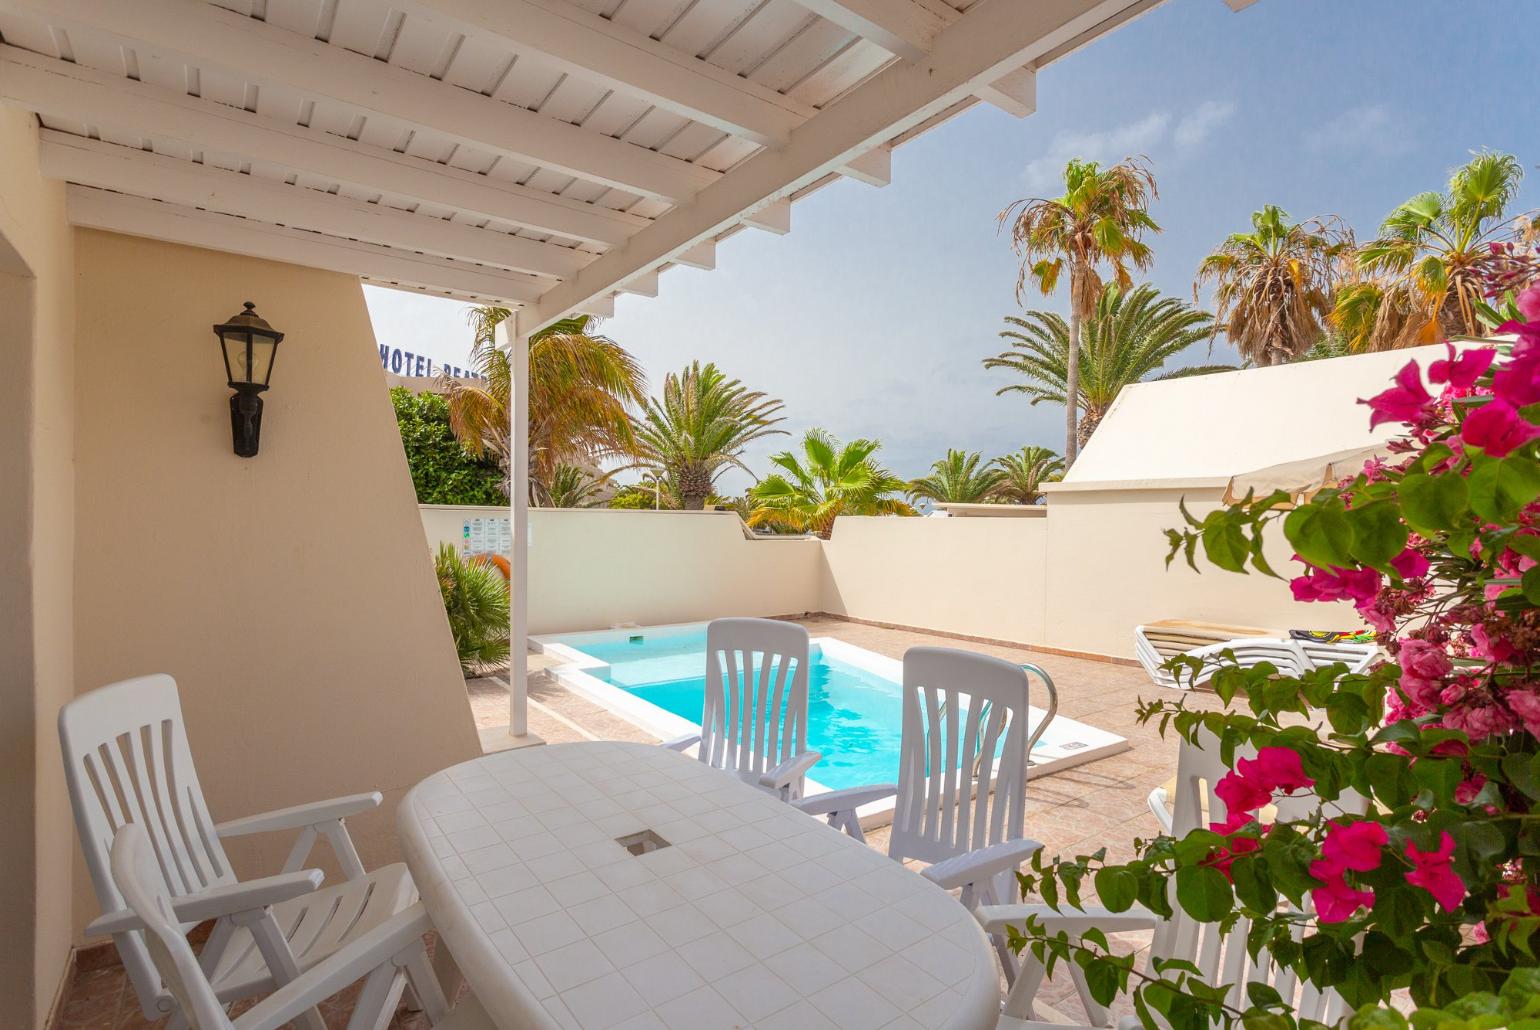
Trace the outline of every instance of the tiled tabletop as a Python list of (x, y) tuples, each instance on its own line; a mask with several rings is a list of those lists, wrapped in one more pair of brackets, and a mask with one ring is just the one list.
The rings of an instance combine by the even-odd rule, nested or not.
[[(958, 901), (916, 874), (762, 792), (684, 755), (654, 746), (619, 741), (541, 746), (491, 755), (442, 771), (412, 789), (397, 817), (406, 858), (430, 913), (471, 987), (499, 1026), (703, 1030), (992, 1028), (998, 1011), (998, 975), (987, 939)], [(616, 840), (649, 829), (669, 845), (635, 856)]]

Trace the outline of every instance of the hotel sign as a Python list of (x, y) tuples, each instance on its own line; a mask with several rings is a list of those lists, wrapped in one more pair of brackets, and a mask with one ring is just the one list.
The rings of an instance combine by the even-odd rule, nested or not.
[(382, 344), (378, 346), (379, 353), (383, 368), (391, 373), (407, 377), (431, 377), (442, 374), (447, 374), (455, 378), (472, 379), (480, 379), (485, 378), (472, 370), (452, 365), (434, 362), (431, 357)]

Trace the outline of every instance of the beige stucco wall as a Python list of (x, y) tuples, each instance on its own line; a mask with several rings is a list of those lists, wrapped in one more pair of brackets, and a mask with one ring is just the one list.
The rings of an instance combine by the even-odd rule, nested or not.
[[(1179, 561), (1167, 570), (1164, 530), (1182, 524), (1177, 505), (1183, 496), (1198, 516), (1217, 505), (1219, 490), (1140, 490), (1056, 492), (1044, 518), (839, 518), (830, 540), (745, 540), (731, 513), (532, 510), (530, 607), (531, 633), (579, 631), (626, 623), (650, 625), (742, 614), (776, 615), (814, 610), (864, 620), (1120, 658), (1133, 658), (1133, 627), (1162, 618), (1186, 618), (1274, 628), (1352, 628), (1360, 623), (1347, 607), (1294, 603), (1285, 582), (1254, 574), (1240, 576), (1204, 564), (1201, 575)], [(497, 514), (499, 509), (423, 508), (423, 522), (430, 544), (458, 542), (466, 515)], [(1280, 537), (1268, 550), (1275, 568), (1288, 571), (1289, 548)]]
[[(194, 752), (216, 818), (227, 818), (336, 794), (379, 788), (387, 795), (385, 810), (349, 822), (367, 865), (394, 857), (393, 808), (403, 791), (428, 774), (479, 752), (476, 734), (432, 572), (360, 285), (352, 277), (82, 229), (76, 236), (78, 284), (77, 676), (81, 691), (138, 673), (168, 671), (180, 685)], [(211, 327), (249, 300), (287, 336), (278, 351), (256, 459), (231, 454), (227, 387)], [(278, 869), (291, 840), (278, 835), (231, 847), (238, 870), (249, 875)], [(76, 925), (96, 911), (87, 882), (77, 878)]]
[[(1218, 505), (1221, 490), (1171, 490), (1054, 492), (1048, 504), (1047, 595), (1043, 642), (1055, 647), (1132, 658), (1132, 632), (1135, 625), (1165, 618), (1183, 618), (1281, 629), (1304, 628), (1336, 629), (1355, 628), (1362, 623), (1346, 605), (1301, 604), (1293, 601), (1286, 582), (1253, 573), (1238, 576), (1207, 564), (1198, 549), (1199, 574), (1188, 567), (1180, 555), (1167, 570), (1164, 530), (1184, 525), (1177, 505), (1185, 495), (1188, 509), (1199, 518)], [(1283, 575), (1289, 575), (1291, 550), (1279, 534), (1266, 551), (1269, 563)]]
[(769, 616), (801, 613), (816, 608), (821, 562), (820, 543), (805, 539), (746, 539), (737, 513), (535, 509), (530, 512), (531, 552), (529, 590), (530, 633), (535, 634), (603, 628), (618, 623), (662, 624), (707, 619), (721, 615)]
[(967, 635), (1036, 643), (1043, 642), (1046, 592), (1045, 551), (1048, 540), (1048, 519), (840, 517), (823, 549), (825, 560), (819, 607), (833, 614)]
[(46, 1020), (65, 968), (70, 942), (70, 857), (74, 847), (53, 724), (58, 708), (73, 692), (72, 580), (74, 516), (73, 459), (73, 294), (72, 237), (64, 218), (63, 187), (40, 177), (37, 170), (37, 125), (34, 116), (0, 106), (0, 420), (0, 746), (0, 807), (8, 828), (0, 839), (0, 981), (6, 988), (6, 1026), (41, 1027)]

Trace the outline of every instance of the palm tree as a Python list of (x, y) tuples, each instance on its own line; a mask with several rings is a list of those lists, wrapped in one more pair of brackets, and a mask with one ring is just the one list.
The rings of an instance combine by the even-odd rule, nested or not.
[(755, 507), (748, 520), (752, 527), (766, 526), (793, 532), (812, 532), (827, 540), (838, 515), (915, 515), (915, 509), (894, 495), (902, 493), (908, 484), (879, 465), (872, 457), (881, 446), (877, 441), (860, 439), (843, 444), (822, 429), (810, 429), (802, 440), (802, 458), (788, 451), (770, 459), (783, 472), (770, 475), (748, 490)]
[(1037, 504), (1042, 498), (1041, 484), (1062, 480), (1064, 465), (1062, 458), (1050, 448), (1029, 444), (1017, 452), (994, 459), (1003, 477), (995, 493), (1001, 500), (1022, 504)]
[(982, 459), (980, 453), (949, 449), (945, 458), (932, 463), (930, 475), (913, 480), (907, 488), (911, 500), (929, 500), (934, 502), (979, 503), (989, 500), (1002, 483), (1004, 473), (987, 465), (980, 469)]
[(1503, 259), (1490, 245), (1511, 234), (1512, 224), (1504, 219), (1507, 208), (1517, 196), (1524, 169), (1512, 155), (1482, 151), (1453, 173), (1446, 193), (1423, 192), (1397, 207), (1381, 225), (1379, 237), (1357, 249), (1356, 263), (1364, 278), (1339, 289), (1333, 317), (1352, 351), (1387, 350), (1433, 342), (1451, 335), (1484, 335), (1479, 313), (1490, 268)]
[(548, 488), (550, 506), (557, 508), (589, 508), (597, 506), (599, 492), (609, 480), (613, 473), (596, 475), (579, 466), (563, 463), (556, 467)]
[[(645, 376), (635, 359), (614, 340), (590, 332), (592, 321), (587, 315), (559, 321), (533, 335), (529, 341), (529, 437), (530, 501), (536, 504), (550, 504), (550, 493), (558, 466), (629, 453), (634, 441), (628, 407), (645, 397)], [(508, 354), (496, 346), (494, 330), (510, 313), (506, 307), (475, 307), (467, 314), (476, 338), (469, 361), (481, 380), (441, 379), (441, 388), (450, 405), (451, 428), (466, 451), (474, 456), (492, 455), (501, 463), (505, 479), (511, 478), (509, 405), (512, 371)]]
[(1352, 233), (1333, 216), (1294, 223), (1277, 205), (1268, 205), (1251, 215), (1253, 232), (1233, 234), (1200, 264), (1194, 286), (1195, 301), (1201, 284), (1215, 282), (1216, 317), (1211, 339), (1222, 331), (1244, 359), (1263, 367), (1298, 359), (1328, 334), (1325, 320), (1331, 314), (1340, 261), (1353, 245)]
[(1068, 350), (1065, 465), (1072, 465), (1077, 455), (1081, 324), (1090, 317), (1106, 286), (1099, 269), (1108, 265), (1114, 283), (1123, 290), (1133, 285), (1130, 269), (1147, 270), (1152, 262), (1152, 250), (1140, 240), (1144, 233), (1161, 231), (1148, 212), (1149, 202), (1159, 195), (1153, 174), (1143, 158), (1130, 158), (1103, 170), (1096, 161), (1071, 160), (1064, 171), (1065, 194), (1056, 199), (1023, 199), (1009, 206), (998, 216), (1002, 225), (1010, 223), (1013, 248), (1022, 261), (1016, 288), (1018, 302), (1022, 301), (1029, 279), (1045, 297), (1052, 294), (1067, 269), (1070, 286), (1069, 336), (1075, 345)]
[(744, 387), (739, 380), (729, 379), (715, 364), (694, 362), (680, 373), (666, 375), (662, 397), (649, 400), (635, 431), (637, 467), (647, 468), (662, 476), (684, 510), (701, 510), (714, 491), (715, 478), (729, 466), (749, 471), (741, 456), (746, 445), (770, 435), (785, 433), (772, 427), (781, 421), (782, 402)]
[[(1125, 385), (1155, 379), (1169, 379), (1234, 369), (1229, 365), (1206, 365), (1184, 368), (1159, 376), (1154, 375), (1169, 359), (1210, 336), (1212, 317), (1173, 298), (1163, 297), (1152, 286), (1144, 285), (1126, 293), (1117, 287), (1106, 290), (1085, 325), (1080, 352), (1079, 403), (1085, 413), (1078, 426), (1078, 442), (1084, 444)], [(1012, 349), (984, 361), (985, 368), (1003, 368), (1018, 374), (1026, 381), (999, 388), (997, 395), (1013, 392), (1027, 393), (1033, 403), (1066, 403), (1072, 332), (1062, 315), (1030, 310), (1021, 317), (1008, 316), (1000, 338), (1009, 340)]]

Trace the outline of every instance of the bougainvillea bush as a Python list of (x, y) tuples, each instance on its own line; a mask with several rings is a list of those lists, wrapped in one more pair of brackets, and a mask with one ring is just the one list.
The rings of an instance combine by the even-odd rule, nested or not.
[[(1288, 585), (1299, 601), (1348, 601), (1376, 633), (1388, 660), (1363, 675), (1337, 665), (1293, 679), (1268, 666), (1222, 669), (1210, 680), (1224, 710), (1196, 711), (1180, 699), (1141, 702), (1139, 717), (1194, 742), (1204, 732), (1217, 736), (1229, 774), (1215, 787), (1229, 818), (1181, 838), (1137, 842), (1134, 861), (1111, 865), (1100, 856), (1036, 863), (1022, 885), (1054, 904), (1077, 903), (1083, 886), (1093, 883), (1102, 904), (1119, 912), (1139, 903), (1161, 915), (1176, 907), (1223, 930), (1248, 918), (1246, 946), (1345, 996), (1360, 1025), (1397, 1025), (1388, 1004), (1394, 991), (1426, 1010), (1413, 1024), (1434, 1027), (1450, 1005), (1470, 1019), (1520, 971), (1540, 961), (1540, 530), (1540, 285), (1506, 304), (1513, 319), (1498, 329), (1517, 341), (1454, 346), (1424, 369), (1409, 361), (1388, 389), (1365, 401), (1372, 424), (1398, 423), (1403, 430), (1390, 455), (1296, 506), (1282, 492), (1224, 507), (1169, 533), (1172, 554), (1196, 565), (1198, 550), (1223, 570), (1276, 575), (1263, 554), (1263, 537), (1278, 522), (1300, 563)], [(1295, 1021), (1287, 1002), (1262, 987), (1238, 1010), (1182, 965), (1140, 970), (1096, 941), (1070, 941), (1033, 923), (1015, 938), (1045, 962), (1075, 961), (1100, 999), (1132, 991), (1140, 1016), (1186, 1026), (1231, 1021), (1278, 1027)], [(1263, 822), (1257, 815), (1279, 796), (1309, 790), (1330, 803), (1351, 790), (1370, 800), (1366, 816)], [(1234, 760), (1242, 745), (1256, 749), (1256, 758)]]

